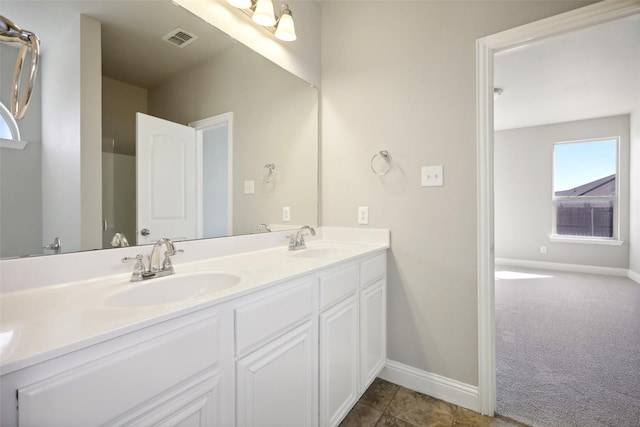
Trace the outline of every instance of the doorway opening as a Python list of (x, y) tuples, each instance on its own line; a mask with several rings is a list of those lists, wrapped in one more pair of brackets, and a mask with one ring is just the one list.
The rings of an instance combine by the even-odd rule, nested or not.
[(493, 415), (496, 408), (496, 352), (495, 307), (495, 273), (494, 178), (494, 57), (497, 53), (520, 48), (533, 42), (585, 28), (640, 14), (640, 4), (607, 2), (595, 4), (570, 12), (477, 40), (477, 116), (478, 176), (478, 300), (479, 326), (478, 332), (479, 352), (479, 385), (478, 389), (479, 405), (484, 414)]

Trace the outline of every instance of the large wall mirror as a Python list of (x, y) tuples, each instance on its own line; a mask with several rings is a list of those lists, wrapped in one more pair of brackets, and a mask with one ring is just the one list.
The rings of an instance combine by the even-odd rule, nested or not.
[[(151, 242), (160, 238), (197, 239), (295, 228), (305, 224), (318, 224), (318, 94), (315, 88), (170, 1), (3, 1), (1, 14), (19, 26), (37, 34), (41, 40), (41, 60), (35, 94), (25, 118), (18, 122), (25, 149), (0, 148), (0, 258), (56, 253), (42, 247), (60, 238), (62, 252), (110, 248), (121, 243), (123, 234), (131, 245)], [(17, 47), (0, 42), (0, 101), (8, 106)]]

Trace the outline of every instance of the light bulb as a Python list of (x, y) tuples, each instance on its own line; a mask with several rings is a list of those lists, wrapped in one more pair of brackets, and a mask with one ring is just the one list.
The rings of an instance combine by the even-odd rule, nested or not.
[(294, 23), (291, 12), (288, 8), (283, 7), (282, 13), (277, 25), (277, 28), (275, 32), (275, 36), (279, 39), (285, 41), (293, 41), (297, 39)]
[(273, 6), (272, 0), (258, 0), (257, 2), (255, 11), (253, 15), (253, 21), (262, 26), (274, 26), (276, 22)]
[(234, 7), (241, 9), (250, 9), (252, 5), (252, 1), (250, 0), (227, 0), (228, 3)]

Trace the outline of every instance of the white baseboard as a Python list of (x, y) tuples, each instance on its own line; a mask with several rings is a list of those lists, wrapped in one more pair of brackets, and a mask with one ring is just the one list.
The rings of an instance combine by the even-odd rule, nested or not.
[(404, 387), (445, 401), (478, 412), (480, 411), (480, 405), (478, 395), (478, 387), (432, 373), (420, 370), (416, 368), (391, 360), (387, 360), (386, 366), (379, 376), (386, 380)]
[(495, 263), (496, 265), (532, 268), (560, 271), (580, 272), (585, 273), (605, 275), (624, 277), (630, 277), (630, 270), (626, 269), (576, 264), (571, 264), (547, 262), (515, 259), (503, 258), (496, 258)]
[(634, 271), (630, 269), (628, 271), (628, 277), (632, 280), (639, 284), (640, 284), (640, 273)]

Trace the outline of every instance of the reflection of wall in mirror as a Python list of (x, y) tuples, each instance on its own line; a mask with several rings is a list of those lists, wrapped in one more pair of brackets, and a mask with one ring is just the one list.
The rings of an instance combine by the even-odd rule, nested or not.
[[(42, 187), (41, 164), (42, 136), (41, 125), (41, 79), (38, 77), (30, 106), (24, 118), (18, 122), (22, 140), (28, 142), (23, 150), (0, 148), (0, 257), (42, 253)], [(18, 51), (17, 47), (7, 43), (0, 43), (0, 101), (10, 109), (11, 92), (13, 73)]]
[(106, 221), (107, 230), (103, 232), (103, 248), (110, 248), (113, 235), (118, 232), (124, 234), (132, 245), (136, 243), (136, 172), (135, 167), (136, 125), (135, 114), (139, 112), (146, 113), (148, 109), (148, 90), (103, 76), (102, 81), (102, 131), (107, 143), (103, 143), (102, 151), (103, 165), (103, 220)]
[(42, 167), (43, 241), (49, 243), (58, 235), (62, 240), (62, 252), (70, 252), (101, 247), (101, 149), (102, 142), (100, 101), (101, 93), (101, 23), (83, 14), (67, 26), (60, 27), (58, 38), (47, 42), (41, 68), (42, 108)]
[[(149, 91), (149, 114), (184, 124), (230, 111), (234, 112), (233, 234), (253, 233), (259, 223), (282, 224), (282, 206), (291, 206), (291, 224), (317, 224), (317, 162), (313, 161), (317, 156), (317, 92), (306, 83), (243, 46), (233, 46), (215, 58), (189, 70)], [(274, 182), (267, 184), (260, 180), (262, 169), (265, 163), (276, 163), (277, 171)], [(255, 194), (245, 195), (243, 184), (245, 180), (254, 180), (256, 184)], [(309, 163), (300, 160), (309, 159)]]

